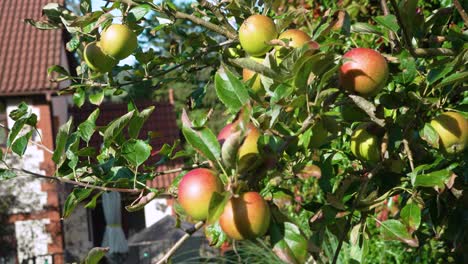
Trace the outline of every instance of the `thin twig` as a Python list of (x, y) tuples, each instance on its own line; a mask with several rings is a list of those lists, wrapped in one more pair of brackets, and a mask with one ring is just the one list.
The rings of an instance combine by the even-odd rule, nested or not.
[(169, 258), (173, 255), (186, 240), (190, 238), (192, 234), (193, 234), (197, 231), (204, 225), (204, 221), (200, 221), (195, 224), (191, 229), (185, 231), (185, 233), (174, 245), (157, 263), (158, 264), (168, 263)]
[(464, 22), (465, 26), (467, 26), (468, 28), (468, 16), (463, 7), (458, 0), (454, 0), (453, 3), (458, 12), (462, 18)]
[(351, 227), (352, 219), (354, 212), (359, 202), (362, 198), (362, 197), (367, 190), (368, 183), (382, 167), (382, 163), (378, 163), (373, 169), (373, 170), (366, 175), (364, 182), (361, 186), (358, 193), (357, 198), (354, 200), (350, 214), (346, 224), (345, 229), (340, 238), (337, 248), (336, 248), (332, 262), (332, 264), (336, 264), (340, 252), (345, 238), (348, 232)]
[(88, 183), (71, 180), (64, 178), (53, 176), (39, 174), (25, 169), (17, 169), (13, 168), (13, 170), (19, 171), (30, 175), (35, 177), (49, 179), (59, 181), (61, 182), (70, 184), (87, 188), (95, 189), (105, 191), (113, 191), (125, 193), (138, 193), (142, 190), (138, 189), (116, 188), (93, 185)]
[(164, 171), (159, 172), (155, 172), (154, 175), (154, 176), (158, 176), (162, 175), (169, 174), (186, 170), (188, 170), (201, 167), (208, 167), (210, 162), (206, 161), (199, 164), (194, 164), (190, 166), (188, 166), (172, 169)]
[(413, 156), (411, 150), (409, 146), (409, 143), (407, 139), (403, 139), (404, 148), (405, 152), (408, 157), (408, 158), (410, 165), (412, 171), (414, 171), (414, 165)]
[(200, 5), (206, 8), (212, 12), (220, 22), (222, 22), (227, 28), (227, 30), (234, 34), (237, 34), (236, 30), (235, 30), (229, 22), (224, 14), (220, 11), (219, 7), (216, 6), (212, 4), (206, 0), (200, 0)]
[[(389, 31), (389, 36), (391, 49), (393, 50), (396, 48), (397, 42), (395, 33), (393, 31)], [(381, 0), (381, 7), (384, 15), (386, 16), (390, 14), (388, 6), (386, 0)]]
[(411, 38), (403, 22), (403, 20), (401, 16), (399, 11), (398, 6), (395, 0), (390, 0), (392, 6), (394, 10), (397, 21), (402, 31), (406, 46), (410, 52), (412, 56), (416, 57), (413, 46), (412, 45)]
[(191, 21), (195, 23), (222, 35), (223, 35), (232, 40), (237, 39), (237, 35), (230, 31), (224, 28), (214, 24), (192, 15), (178, 11), (174, 11), (176, 12), (172, 13), (175, 18), (184, 19), (190, 20)]

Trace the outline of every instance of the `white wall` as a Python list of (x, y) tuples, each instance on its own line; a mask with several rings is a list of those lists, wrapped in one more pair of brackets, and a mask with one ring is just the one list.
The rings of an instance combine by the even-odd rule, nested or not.
[(145, 217), (145, 226), (148, 227), (152, 225), (168, 215), (172, 215), (172, 206), (169, 205), (167, 199), (161, 198), (156, 198), (149, 203), (144, 207)]

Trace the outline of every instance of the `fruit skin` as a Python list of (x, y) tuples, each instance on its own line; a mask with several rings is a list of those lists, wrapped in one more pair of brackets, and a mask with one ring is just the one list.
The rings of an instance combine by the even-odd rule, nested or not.
[(84, 58), (87, 64), (92, 70), (103, 73), (108, 72), (118, 63), (118, 61), (107, 55), (102, 51), (99, 42), (92, 42), (85, 46), (84, 53)]
[(223, 189), (222, 184), (215, 172), (205, 168), (199, 168), (192, 170), (183, 176), (178, 188), (178, 201), (187, 214), (195, 220), (205, 220), (208, 215), (209, 203), (214, 192), (222, 193)]
[(352, 92), (354, 92), (366, 97), (374, 95), (380, 91), (385, 85), (387, 81), (389, 73), (389, 70), (387, 62), (383, 56), (378, 52), (374, 50), (366, 48), (354, 48), (343, 55), (344, 62), (339, 71), (339, 78), (340, 86)]
[(256, 14), (251, 16), (245, 20), (239, 29), (239, 40), (242, 47), (249, 55), (258, 57), (263, 55), (269, 51), (272, 47), (266, 43), (276, 38), (278, 35), (276, 27), (272, 19), (266, 16)]
[[(244, 172), (252, 169), (259, 165), (259, 155), (258, 144), (257, 142), (261, 134), (259, 129), (250, 123), (246, 132), (246, 136), (243, 142), (240, 146), (238, 150), (238, 168), (240, 172)], [(238, 131), (238, 123), (234, 122), (225, 126), (218, 134), (217, 138), (221, 145), (222, 145), (227, 138), (232, 134)]]
[(222, 214), (219, 219), (219, 222), (222, 229), (229, 237), (236, 240), (253, 239), (262, 236), (267, 232), (270, 222), (270, 210), (268, 205), (261, 195), (256, 192), (247, 192), (242, 194), (237, 198), (234, 197), (230, 199), (226, 205)]
[[(251, 78), (255, 78), (252, 84), (252, 89), (255, 94), (264, 95), (265, 91), (261, 82), (261, 78), (260, 75), (255, 72), (248, 69), (244, 68), (242, 72), (242, 76), (244, 81), (245, 82), (249, 81)], [(264, 58), (251, 57), (250, 58), (259, 63), (263, 63)]]
[[(280, 34), (281, 35), (277, 38), (281, 40), (286, 39), (288, 40), (288, 46), (293, 48), (297, 48), (301, 47), (312, 39), (310, 37), (308, 34), (301, 30), (295, 29), (290, 29)], [(280, 49), (283, 47), (278, 46), (274, 48), (276, 49)]]
[(102, 32), (100, 41), (103, 52), (112, 57), (119, 60), (128, 57), (136, 49), (138, 45), (137, 40), (137, 36), (128, 26), (119, 24), (112, 24)]
[(468, 142), (468, 120), (462, 115), (458, 113), (454, 112), (446, 112), (441, 114), (434, 119), (430, 122), (431, 126), (435, 129), (439, 136), (440, 140), (440, 148), (447, 153), (452, 154), (458, 153), (462, 152), (465, 148)]
[(370, 123), (364, 123), (356, 128), (351, 137), (351, 151), (358, 159), (372, 163), (377, 163), (380, 159), (380, 144), (379, 140), (377, 136), (370, 133), (368, 130)]

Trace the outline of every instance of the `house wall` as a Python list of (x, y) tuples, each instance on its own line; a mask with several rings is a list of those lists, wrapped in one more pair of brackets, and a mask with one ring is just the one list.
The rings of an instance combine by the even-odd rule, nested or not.
[(155, 199), (154, 199), (146, 205), (145, 205), (144, 209), (145, 217), (145, 223), (146, 227), (148, 227), (154, 224), (163, 218), (168, 215), (173, 215), (172, 200), (164, 198), (157, 198)]
[[(14, 223), (17, 246), (17, 256), (20, 263), (25, 259), (40, 255), (53, 255), (55, 264), (63, 263), (63, 247), (62, 228), (60, 220), (59, 198), (58, 194), (59, 190), (58, 186), (55, 182), (25, 175), (19, 175), (19, 177), (7, 181), (0, 185), (0, 191), (1, 195), (15, 196), (15, 202), (11, 208), (9, 222)], [(53, 136), (50, 105), (43, 97), (29, 98), (6, 99), (7, 114), (14, 110), (19, 103), (24, 101), (30, 105), (38, 118), (37, 128), (38, 132), (33, 134), (32, 141), (40, 143), (49, 149), (53, 149)], [(39, 174), (48, 175), (54, 175), (54, 165), (51, 159), (52, 154), (43, 148), (30, 143), (22, 159), (10, 152), (6, 160), (9, 165), (16, 168), (23, 168)], [(8, 127), (12, 127), (13, 121), (8, 119)]]

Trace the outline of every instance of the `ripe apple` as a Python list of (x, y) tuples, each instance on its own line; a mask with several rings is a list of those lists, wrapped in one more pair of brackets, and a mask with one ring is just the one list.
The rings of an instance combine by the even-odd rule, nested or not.
[[(238, 150), (238, 167), (239, 171), (244, 172), (250, 170), (254, 168), (258, 165), (258, 160), (260, 159), (259, 154), (258, 146), (257, 142), (260, 136), (260, 130), (253, 125), (249, 124), (246, 132), (246, 136), (243, 142)], [(238, 122), (234, 122), (225, 126), (218, 134), (217, 138), (221, 145), (222, 145), (227, 138), (234, 132), (238, 131)]]
[[(279, 35), (278, 39), (283, 40), (287, 39), (288, 46), (293, 48), (297, 48), (301, 47), (311, 40), (310, 36), (308, 34), (301, 30), (295, 29), (289, 29)], [(284, 49), (285, 48), (281, 46), (277, 46), (274, 48), (278, 51), (280, 51)]]
[(238, 198), (234, 197), (230, 199), (226, 205), (222, 214), (219, 219), (219, 222), (222, 229), (229, 237), (236, 240), (253, 239), (264, 235), (268, 229), (270, 221), (270, 213), (269, 206), (260, 194), (256, 192), (246, 192), (239, 196)]
[(364, 123), (356, 128), (351, 137), (351, 151), (358, 159), (372, 163), (377, 163), (380, 159), (380, 143), (378, 137), (370, 132), (369, 131), (369, 127), (370, 123)]
[(458, 153), (462, 152), (465, 148), (468, 142), (468, 120), (462, 115), (456, 112), (446, 112), (441, 114), (434, 119), (430, 122), (431, 126), (435, 129), (439, 136), (440, 140), (440, 145), (441, 149), (447, 153), (451, 154)]
[(354, 48), (343, 55), (344, 62), (339, 71), (339, 78), (340, 86), (352, 92), (354, 92), (366, 97), (374, 95), (380, 91), (385, 85), (387, 81), (389, 73), (389, 70), (387, 62), (383, 56), (378, 52), (374, 50), (366, 48)]
[(92, 70), (104, 73), (110, 71), (116, 65), (118, 61), (109, 56), (102, 52), (99, 42), (92, 42), (85, 46), (84, 53), (84, 58), (87, 64)]
[[(261, 79), (260, 75), (255, 72), (248, 69), (244, 68), (242, 74), (243, 80), (246, 82), (250, 80), (251, 78), (255, 78), (251, 87), (254, 92), (254, 93), (259, 94), (259, 95), (264, 94), (265, 91), (261, 82)], [(250, 58), (259, 63), (263, 63), (264, 58), (251, 57)]]
[(222, 193), (223, 189), (222, 184), (215, 172), (205, 168), (199, 168), (192, 170), (183, 176), (178, 188), (178, 201), (187, 214), (195, 220), (205, 220), (208, 215), (209, 204), (214, 192)]
[(102, 32), (100, 41), (103, 52), (112, 57), (119, 60), (123, 59), (129, 56), (137, 47), (137, 36), (128, 26), (119, 24), (112, 24)]
[(239, 29), (239, 40), (242, 47), (249, 55), (258, 57), (263, 55), (269, 51), (272, 47), (266, 43), (276, 38), (278, 35), (276, 27), (272, 19), (266, 16), (257, 14), (251, 16), (245, 20)]

